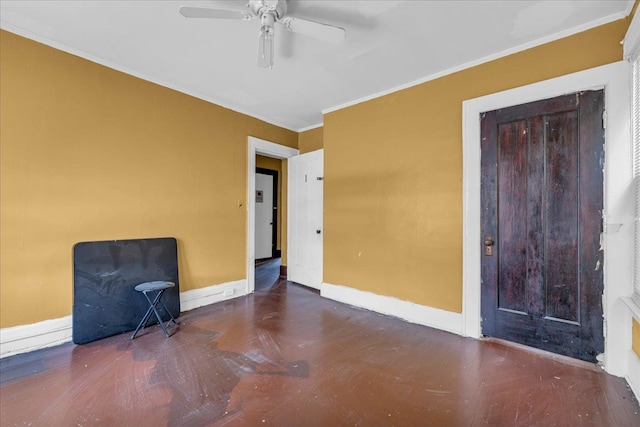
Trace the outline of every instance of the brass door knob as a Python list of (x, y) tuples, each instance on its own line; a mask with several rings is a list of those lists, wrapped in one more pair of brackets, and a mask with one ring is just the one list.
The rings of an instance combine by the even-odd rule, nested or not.
[(485, 236), (484, 243), (485, 246), (484, 251), (485, 256), (493, 256), (493, 249), (494, 241), (492, 236), (488, 235), (489, 236)]

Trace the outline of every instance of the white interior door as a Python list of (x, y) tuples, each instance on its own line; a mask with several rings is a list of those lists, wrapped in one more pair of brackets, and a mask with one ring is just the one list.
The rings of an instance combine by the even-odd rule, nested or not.
[(272, 258), (273, 206), (273, 176), (268, 174), (256, 173), (255, 188), (255, 259)]
[(289, 226), (288, 279), (307, 286), (319, 289), (322, 282), (323, 256), (323, 149), (289, 158), (289, 190), (291, 195), (289, 203)]

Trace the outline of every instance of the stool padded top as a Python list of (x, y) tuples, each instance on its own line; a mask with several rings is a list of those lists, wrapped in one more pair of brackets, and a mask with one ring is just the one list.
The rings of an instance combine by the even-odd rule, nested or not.
[(174, 287), (176, 285), (172, 282), (166, 281), (152, 281), (146, 282), (136, 285), (134, 289), (140, 292), (151, 291), (155, 291), (162, 290)]

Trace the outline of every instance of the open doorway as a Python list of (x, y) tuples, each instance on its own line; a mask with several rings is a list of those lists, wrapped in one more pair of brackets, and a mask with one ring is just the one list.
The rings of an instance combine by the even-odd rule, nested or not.
[(256, 292), (267, 291), (273, 287), (281, 278), (280, 272), (281, 258), (274, 258), (260, 259), (255, 261), (255, 286), (254, 291)]
[(255, 291), (267, 290), (273, 286), (280, 277), (282, 238), (281, 232), (282, 206), (282, 179), (282, 159), (276, 159), (260, 155), (256, 156), (255, 205)]
[[(252, 137), (248, 137), (248, 157), (247, 195), (247, 208), (248, 214), (247, 231), (247, 294), (256, 291), (256, 277), (267, 270), (267, 275), (273, 275), (275, 270), (280, 276), (280, 265), (286, 265), (286, 254), (288, 221), (285, 214), (288, 197), (287, 174), (288, 163), (286, 159), (298, 155), (299, 150)], [(256, 272), (256, 208), (257, 204), (256, 183), (256, 170), (258, 166), (258, 159), (263, 157), (273, 164), (280, 163), (280, 181), (281, 185), (279, 206), (280, 226), (276, 232), (276, 252), (272, 255), (277, 255), (281, 262), (265, 263), (260, 263), (260, 270)], [(278, 233), (280, 237), (280, 243), (281, 253), (278, 252)], [(273, 266), (277, 264), (277, 269)], [(261, 283), (265, 279), (261, 278)], [(276, 223), (278, 222), (276, 214)]]
[(281, 165), (282, 161), (279, 159), (273, 159), (258, 155), (257, 157), (255, 201), (256, 205), (255, 210), (255, 254), (256, 262), (263, 260), (279, 257), (281, 252), (281, 213), (282, 209), (281, 204), (281, 192), (282, 184), (280, 178)]

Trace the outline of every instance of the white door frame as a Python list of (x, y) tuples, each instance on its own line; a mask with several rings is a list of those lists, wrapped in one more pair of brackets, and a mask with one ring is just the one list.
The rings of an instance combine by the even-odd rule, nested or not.
[[(254, 292), (255, 286), (255, 183), (256, 155), (260, 154), (266, 156), (279, 159), (287, 159), (299, 154), (299, 150), (250, 136), (248, 138), (247, 163), (247, 196), (246, 200), (247, 212), (247, 252), (246, 256), (247, 262), (247, 277), (246, 294)], [(287, 185), (287, 200), (290, 200), (289, 188)], [(287, 230), (289, 229), (288, 218), (287, 220)]]
[(604, 368), (611, 374), (625, 376), (628, 367), (627, 359), (631, 342), (631, 315), (620, 298), (632, 294), (633, 253), (633, 199), (626, 194), (631, 183), (630, 92), (630, 65), (626, 60), (615, 63), (525, 86), (469, 100), (463, 102), (463, 323), (462, 333), (466, 336), (481, 337), (481, 316), (480, 312), (481, 282), (480, 176), (480, 114), (484, 112), (585, 90), (605, 88), (606, 129), (605, 135), (604, 196), (604, 232), (601, 238), (604, 251), (604, 292), (603, 299), (605, 347)]

